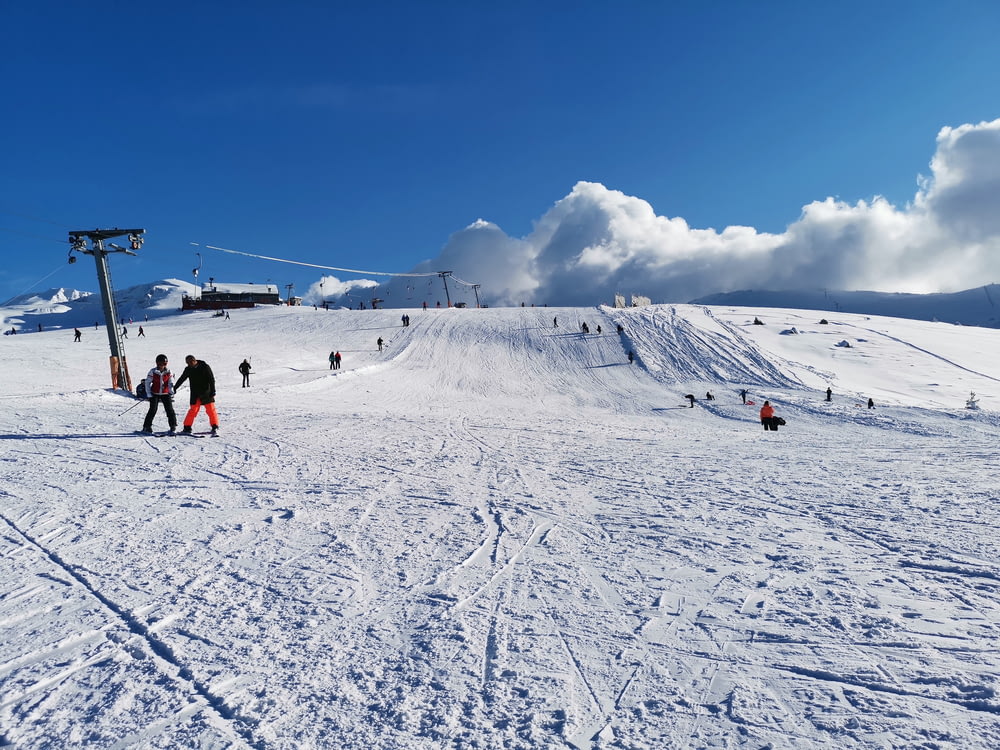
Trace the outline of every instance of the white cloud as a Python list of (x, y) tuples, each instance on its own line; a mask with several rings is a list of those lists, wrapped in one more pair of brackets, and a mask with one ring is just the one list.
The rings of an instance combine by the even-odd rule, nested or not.
[(683, 218), (658, 216), (648, 202), (592, 182), (580, 182), (537, 221), (533, 231), (523, 239), (510, 238), (496, 225), (480, 220), (452, 236), (439, 257), (424, 263), (416, 270), (452, 270), (456, 276), (482, 284), (484, 300), (493, 304), (588, 305), (611, 301), (615, 292), (643, 294), (657, 301), (686, 301), (709, 293), (745, 289), (829, 288), (919, 292), (960, 290), (1000, 279), (1000, 120), (940, 130), (928, 177), (920, 177), (913, 201), (901, 208), (878, 196), (852, 204), (831, 198), (805, 205), (798, 219), (781, 234), (760, 233), (751, 227), (731, 226), (721, 231), (691, 228)]
[(303, 296), (303, 302), (307, 304), (320, 305), (325, 300), (338, 305), (356, 306), (359, 301), (364, 301), (367, 307), (371, 294), (366, 291), (378, 286), (378, 282), (366, 279), (355, 279), (347, 281), (343, 281), (333, 276), (325, 276), (318, 281), (312, 284)]

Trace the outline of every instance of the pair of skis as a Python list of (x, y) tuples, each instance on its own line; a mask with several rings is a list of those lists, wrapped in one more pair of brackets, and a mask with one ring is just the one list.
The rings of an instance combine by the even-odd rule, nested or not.
[(151, 437), (170, 437), (177, 436), (201, 438), (208, 437), (219, 437), (218, 433), (206, 432), (184, 432), (176, 431), (172, 433), (168, 431), (154, 432), (147, 432), (143, 430), (138, 430), (135, 434)]

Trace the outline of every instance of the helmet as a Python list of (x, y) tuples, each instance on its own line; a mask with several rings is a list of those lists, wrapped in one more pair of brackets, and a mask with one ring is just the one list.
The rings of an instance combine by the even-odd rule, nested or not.
[(164, 354), (160, 354), (156, 356), (155, 360), (157, 364), (162, 364), (167, 362), (168, 360), (167, 356)]

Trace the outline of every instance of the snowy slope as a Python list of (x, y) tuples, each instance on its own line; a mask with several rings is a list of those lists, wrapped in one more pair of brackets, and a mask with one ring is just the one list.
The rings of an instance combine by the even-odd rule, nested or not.
[[(146, 338), (125, 342), (133, 378), (164, 351), (178, 374), (187, 352), (207, 360), (217, 372), (222, 439), (160, 438), (133, 435), (146, 408), (108, 389), (107, 337), (89, 327), (78, 344), (66, 330), (0, 339), (0, 743), (19, 747), (175, 748), (974, 748), (1000, 745), (997, 639), (1000, 610), (995, 469), (1000, 332), (927, 322), (801, 311), (675, 305), (623, 310), (564, 308), (410, 311), (412, 326), (401, 327), (398, 311), (327, 311), (296, 307), (235, 311), (229, 322), (201, 312), (149, 320)], [(789, 423), (767, 434), (736, 392), (745, 387), (757, 403), (770, 398)], [(252, 357), (251, 388), (241, 389), (237, 364)], [(337, 349), (344, 369), (330, 372), (326, 356)], [(983, 410), (965, 409), (970, 390), (979, 394)]]

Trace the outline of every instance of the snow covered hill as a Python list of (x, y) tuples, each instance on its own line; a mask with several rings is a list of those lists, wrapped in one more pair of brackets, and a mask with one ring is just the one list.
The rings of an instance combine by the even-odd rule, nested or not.
[(774, 307), (808, 310), (823, 310), (838, 313), (853, 313), (945, 322), (996, 328), (1000, 326), (1000, 284), (988, 284), (959, 292), (919, 294), (832, 290), (796, 290), (788, 291), (746, 290), (709, 295), (694, 300), (693, 304), (717, 306)]
[[(43, 292), (24, 294), (7, 301), (0, 309), (0, 328), (5, 332), (15, 328), (18, 332), (32, 332), (92, 326), (95, 322), (104, 326), (104, 313), (100, 293), (55, 288)], [(167, 279), (159, 282), (126, 288), (115, 293), (116, 308), (121, 318), (142, 323), (149, 319), (175, 315), (180, 311), (183, 294), (195, 295), (198, 289), (195, 285), (175, 279)]]
[[(234, 312), (228, 321), (205, 312), (150, 318), (144, 338), (125, 342), (134, 379), (163, 352), (178, 375), (188, 352), (209, 362), (217, 373), (221, 439), (136, 436), (146, 406), (108, 389), (107, 336), (89, 326), (78, 344), (66, 329), (0, 339), (0, 743), (20, 748), (877, 748), (971, 748), (1000, 746), (996, 472), (1000, 331), (930, 322), (782, 309), (667, 305), (630, 309), (531, 308), (409, 311), (352, 311), (286, 307)], [(775, 433), (761, 430), (756, 409), (768, 398), (788, 424)], [(251, 387), (241, 388), (237, 364), (252, 363)], [(333, 350), (343, 355), (343, 370), (328, 369)], [(983, 409), (965, 408), (972, 391)], [(183, 419), (187, 388), (176, 399)]]

